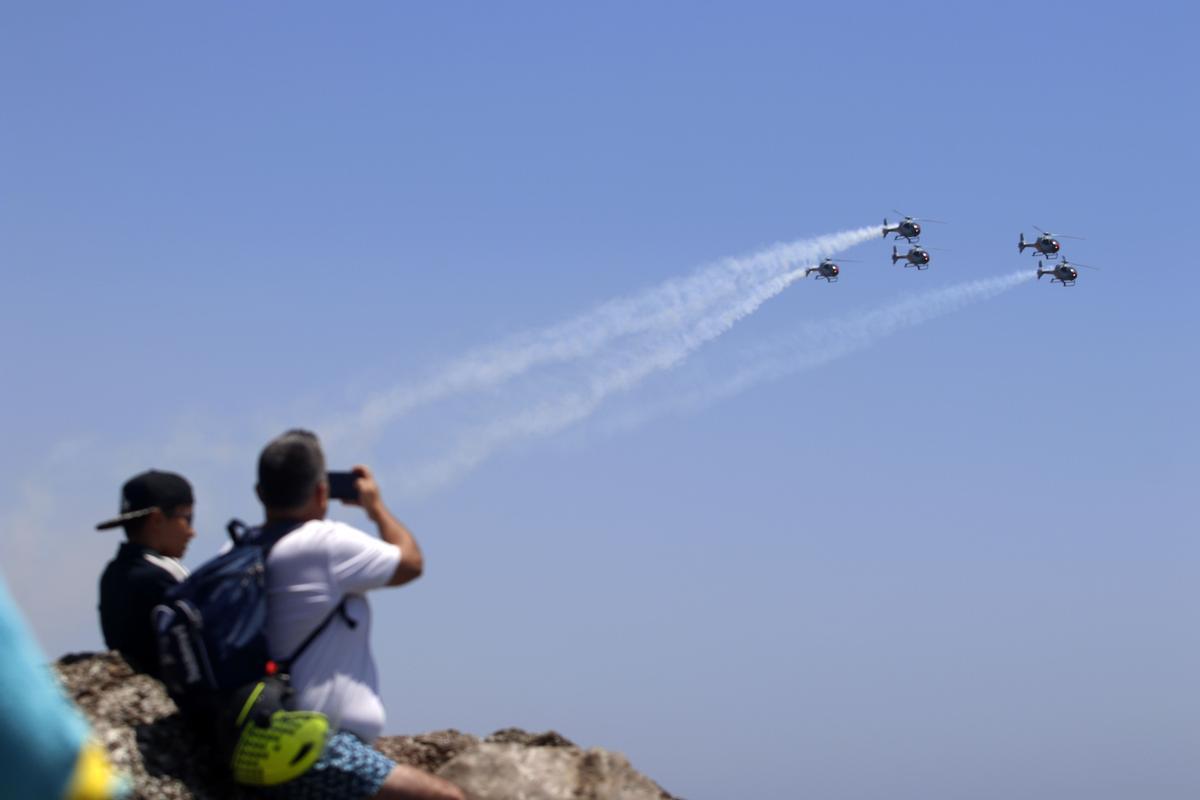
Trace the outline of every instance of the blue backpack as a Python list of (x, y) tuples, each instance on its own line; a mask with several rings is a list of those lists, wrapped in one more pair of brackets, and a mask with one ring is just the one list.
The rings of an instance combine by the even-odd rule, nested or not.
[(267, 728), (275, 711), (287, 709), (291, 691), (289, 677), (291, 666), (339, 613), (352, 629), (357, 624), (345, 611), (345, 598), (285, 661), (271, 660), (266, 635), (268, 602), (266, 584), (266, 562), (272, 547), (299, 524), (272, 524), (252, 529), (235, 519), (226, 526), (234, 547), (205, 563), (180, 584), (167, 591), (164, 602), (154, 609), (154, 625), (159, 650), (161, 678), (172, 698), (187, 717), (215, 736), (215, 744), (227, 754), (233, 750), (249, 721)]

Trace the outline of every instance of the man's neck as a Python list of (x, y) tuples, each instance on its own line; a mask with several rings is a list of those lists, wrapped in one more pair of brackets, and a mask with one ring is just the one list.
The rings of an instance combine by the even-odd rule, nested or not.
[(269, 525), (282, 524), (288, 524), (299, 525), (309, 521), (322, 519), (322, 517), (316, 515), (293, 512), (280, 512), (267, 510), (265, 517), (265, 524)]

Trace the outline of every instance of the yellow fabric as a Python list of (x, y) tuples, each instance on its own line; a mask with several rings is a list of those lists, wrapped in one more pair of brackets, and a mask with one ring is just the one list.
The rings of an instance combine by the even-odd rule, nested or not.
[(71, 779), (68, 785), (64, 800), (114, 800), (125, 795), (125, 783), (109, 762), (105, 753), (95, 742), (87, 741), (81, 749)]

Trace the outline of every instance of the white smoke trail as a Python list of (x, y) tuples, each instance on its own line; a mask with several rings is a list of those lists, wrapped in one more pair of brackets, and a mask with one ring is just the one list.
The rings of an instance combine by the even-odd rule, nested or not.
[(879, 235), (881, 227), (874, 225), (774, 246), (745, 257), (728, 259), (701, 269), (686, 277), (672, 280), (632, 296), (609, 301), (576, 318), (540, 330), (523, 334), (464, 356), (421, 383), (400, 385), (369, 398), (357, 413), (322, 427), (328, 442), (351, 436), (367, 436), (416, 408), (455, 394), (493, 387), (537, 367), (587, 357), (620, 338), (659, 331), (669, 332), (686, 326), (716, 305), (795, 268), (798, 264), (830, 256)]
[(613, 363), (602, 363), (588, 375), (586, 388), (563, 393), (523, 412), (499, 419), (468, 432), (449, 454), (408, 472), (401, 481), (406, 494), (420, 496), (441, 487), (466, 473), (502, 447), (528, 438), (551, 435), (583, 420), (595, 412), (608, 397), (615, 393), (629, 390), (651, 374), (675, 366), (702, 345), (718, 337), (804, 275), (805, 265), (775, 277), (745, 291), (734, 304), (695, 321), (691, 327), (671, 332), (651, 347), (630, 353)]
[(808, 323), (791, 335), (757, 347), (739, 359), (740, 369), (722, 379), (708, 380), (692, 391), (675, 391), (669, 399), (655, 406), (644, 406), (621, 417), (611, 428), (626, 430), (641, 426), (652, 419), (671, 412), (692, 411), (738, 394), (762, 382), (777, 379), (830, 362), (865, 348), (903, 329), (913, 327), (958, 310), (968, 305), (997, 296), (1036, 277), (1036, 271), (1021, 270), (1007, 275), (973, 281), (917, 295), (907, 296), (881, 307), (830, 320)]

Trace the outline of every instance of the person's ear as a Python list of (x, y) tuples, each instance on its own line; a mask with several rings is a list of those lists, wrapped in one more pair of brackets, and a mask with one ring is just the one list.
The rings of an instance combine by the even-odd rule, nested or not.
[(167, 519), (166, 513), (157, 507), (153, 507), (143, 519), (139, 530), (134, 540), (144, 544), (152, 544), (159, 531), (161, 531)]
[(263, 499), (262, 494), (261, 485), (256, 483), (255, 488), (255, 493), (260, 502), (265, 505), (265, 501)]
[(317, 502), (323, 507), (327, 506), (329, 501), (329, 483), (325, 480), (320, 480), (315, 488), (314, 495)]

